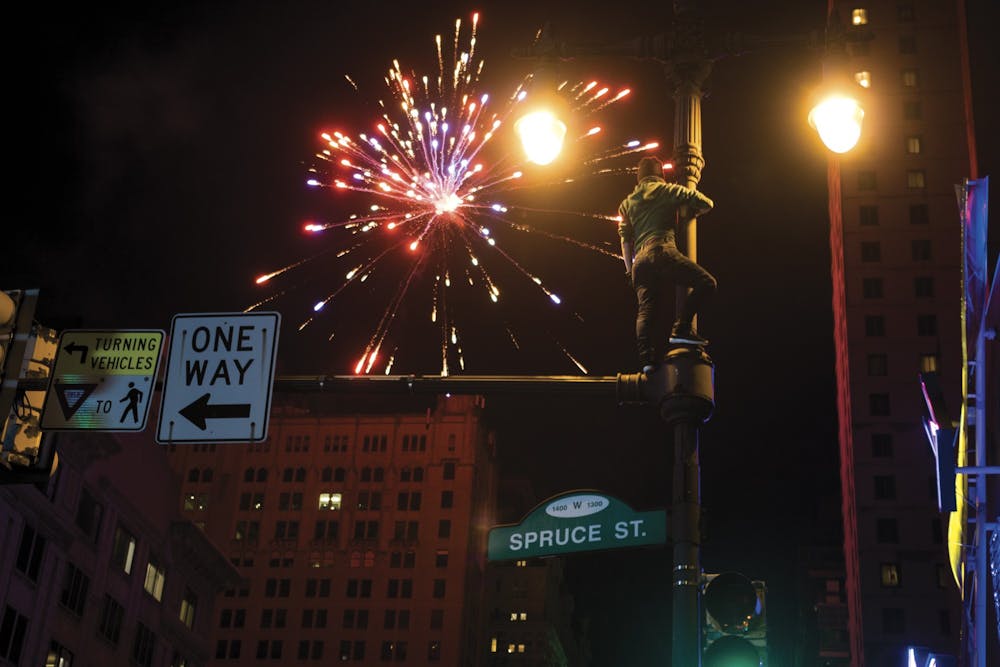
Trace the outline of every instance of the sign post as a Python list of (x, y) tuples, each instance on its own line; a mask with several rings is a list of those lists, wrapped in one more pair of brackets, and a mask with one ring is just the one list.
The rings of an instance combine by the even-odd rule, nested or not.
[(40, 423), (42, 430), (143, 431), (146, 426), (157, 373), (164, 334), (163, 330), (66, 330), (60, 337), (48, 390), (45, 397)]
[(638, 513), (621, 500), (596, 491), (572, 491), (548, 499), (540, 504), (519, 523), (495, 527), (489, 531), (487, 557), (489, 561), (519, 559), (568, 553), (662, 544), (666, 543), (666, 513), (663, 509)]
[(175, 314), (172, 324), (166, 377), (164, 381), (156, 438), (159, 444), (214, 442), (258, 442), (266, 439), (273, 385), (280, 317), (276, 312), (255, 313)]

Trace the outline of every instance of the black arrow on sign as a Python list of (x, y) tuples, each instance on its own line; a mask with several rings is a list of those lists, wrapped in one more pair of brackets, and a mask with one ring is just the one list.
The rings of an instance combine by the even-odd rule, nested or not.
[(211, 394), (206, 393), (179, 411), (180, 415), (184, 417), (200, 430), (206, 430), (206, 419), (218, 419), (247, 418), (250, 414), (251, 404), (219, 404), (209, 405)]
[(81, 364), (85, 363), (88, 350), (89, 350), (89, 346), (83, 345), (79, 345), (75, 342), (71, 342), (70, 344), (65, 346), (64, 349), (67, 353), (72, 354), (79, 352), (81, 356), (80, 361)]

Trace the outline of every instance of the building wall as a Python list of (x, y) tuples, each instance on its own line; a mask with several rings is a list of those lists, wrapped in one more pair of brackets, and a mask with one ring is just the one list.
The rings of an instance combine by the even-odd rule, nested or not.
[[(574, 599), (565, 588), (564, 557), (551, 557), (492, 562), (487, 566), (486, 589), (482, 604), (487, 613), (485, 638), (480, 642), (480, 649), (489, 667), (557, 667), (561, 666), (584, 667), (590, 662), (588, 639), (585, 628), (574, 617)], [(518, 523), (540, 503), (528, 480), (506, 476), (501, 485), (497, 516), (502, 524)]]
[[(130, 663), (152, 667), (187, 667), (204, 664), (210, 651), (205, 638), (211, 623), (215, 593), (237, 581), (237, 573), (203, 535), (173, 509), (178, 486), (161, 453), (149, 440), (113, 437), (106, 434), (65, 434), (55, 435), (60, 464), (48, 485), (10, 485), (0, 487), (0, 622), (0, 663), (26, 666), (89, 667)], [(147, 575), (147, 565), (154, 562), (163, 580)], [(130, 559), (127, 539), (121, 529), (134, 539)], [(191, 615), (182, 621), (182, 608)]]
[(963, 71), (960, 15), (957, 2), (939, 0), (831, 2), (846, 26), (855, 10), (862, 9), (873, 39), (864, 46), (852, 48), (848, 61), (851, 74), (869, 72), (871, 87), (863, 93), (866, 112), (863, 138), (855, 150), (831, 163), (832, 250), (844, 505), (846, 580), (854, 665), (905, 665), (904, 647), (912, 643), (957, 656), (962, 622), (958, 591), (948, 575), (945, 518), (936, 509), (933, 458), (921, 425), (922, 403), (917, 373), (937, 369), (957, 417), (962, 360), (960, 343), (961, 233), (954, 187), (975, 172), (970, 157)]
[(178, 504), (226, 554), (244, 577), (244, 584), (221, 596), (210, 634), (213, 651), (211, 665), (255, 664), (258, 655), (318, 665), (340, 660), (369, 664), (387, 659), (410, 664), (477, 665), (487, 532), (493, 521), (496, 488), (492, 436), (480, 425), (482, 398), (453, 395), (419, 410), (396, 400), (374, 400), (348, 408), (334, 399), (288, 400), (274, 409), (267, 441), (255, 444), (169, 446), (169, 459), (184, 481)]

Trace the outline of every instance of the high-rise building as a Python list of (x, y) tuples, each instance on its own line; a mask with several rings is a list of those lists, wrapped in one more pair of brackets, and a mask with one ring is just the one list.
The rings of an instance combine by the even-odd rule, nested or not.
[(866, 28), (872, 39), (850, 45), (846, 66), (864, 98), (866, 128), (857, 149), (830, 162), (830, 211), (846, 592), (851, 665), (873, 667), (906, 666), (906, 646), (922, 646), (941, 654), (960, 655), (963, 623), (959, 591), (950, 571), (946, 541), (948, 517), (937, 510), (934, 460), (923, 429), (919, 372), (937, 371), (947, 395), (959, 401), (963, 367), (960, 320), (961, 286), (961, 228), (955, 186), (976, 175), (964, 10), (962, 0), (831, 0), (830, 4), (846, 27)]
[(481, 423), (483, 399), (471, 396), (392, 400), (320, 396), (289, 399), (274, 408), (267, 441), (252, 444), (167, 446), (171, 465), (182, 475), (181, 507), (239, 569), (244, 582), (220, 597), (210, 633), (214, 666), (249, 664), (260, 658), (321, 664), (338, 661), (366, 664), (388, 661), (410, 664), (477, 665), (483, 660), (483, 600), (487, 533), (493, 522), (496, 468), (492, 433)]

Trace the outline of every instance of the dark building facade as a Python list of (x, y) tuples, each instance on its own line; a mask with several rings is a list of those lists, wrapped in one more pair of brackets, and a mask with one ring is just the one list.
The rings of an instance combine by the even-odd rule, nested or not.
[(144, 438), (120, 438), (105, 434), (62, 434), (44, 436), (57, 439), (58, 467), (47, 485), (15, 484), (0, 486), (0, 641), (0, 664), (28, 667), (102, 667), (108, 665), (137, 665), (143, 667), (192, 667), (205, 664), (212, 648), (206, 639), (210, 629), (216, 593), (237, 583), (238, 573), (196, 527), (174, 508), (179, 485), (167, 466), (163, 451)]
[(830, 1), (845, 26), (868, 30), (873, 39), (850, 47), (847, 63), (866, 105), (864, 136), (855, 150), (830, 162), (830, 206), (846, 596), (851, 665), (874, 667), (906, 666), (906, 646), (923, 646), (940, 653), (958, 656), (963, 625), (960, 597), (948, 563), (947, 516), (937, 510), (934, 460), (921, 423), (923, 407), (918, 373), (936, 371), (957, 415), (963, 366), (960, 321), (961, 285), (961, 227), (954, 186), (975, 175), (964, 2), (951, 0), (871, 0), (863, 2)]

